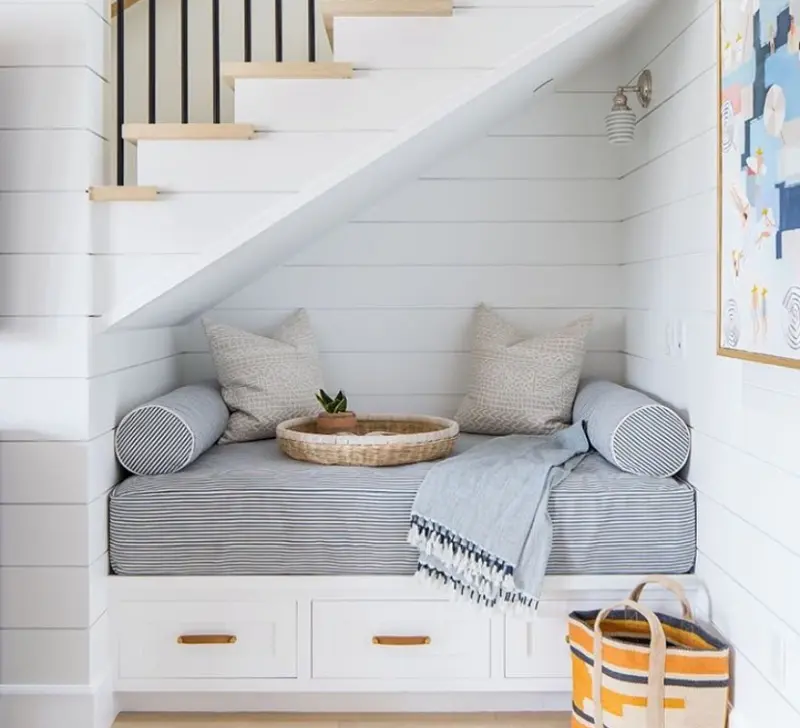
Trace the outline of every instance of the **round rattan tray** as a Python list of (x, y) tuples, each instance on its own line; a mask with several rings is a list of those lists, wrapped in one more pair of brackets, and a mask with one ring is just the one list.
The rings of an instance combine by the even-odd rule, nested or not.
[(372, 467), (400, 465), (439, 459), (450, 455), (459, 432), (458, 424), (450, 419), (427, 416), (360, 415), (355, 433), (321, 434), (317, 432), (315, 417), (305, 417), (282, 422), (277, 429), (277, 437), (282, 451), (293, 459), (329, 465), (367, 466)]

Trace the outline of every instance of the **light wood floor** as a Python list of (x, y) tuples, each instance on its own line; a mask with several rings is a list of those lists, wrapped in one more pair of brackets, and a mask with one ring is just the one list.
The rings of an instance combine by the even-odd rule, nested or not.
[(570, 714), (540, 713), (427, 714), (210, 714), (155, 713), (151, 714), (130, 713), (120, 715), (112, 728), (249, 728), (366, 728), (418, 728), (428, 726), (432, 728), (570, 728)]

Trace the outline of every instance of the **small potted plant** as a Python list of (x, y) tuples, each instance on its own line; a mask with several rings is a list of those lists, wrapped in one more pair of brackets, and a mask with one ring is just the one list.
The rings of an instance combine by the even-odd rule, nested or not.
[(320, 434), (331, 434), (356, 431), (357, 419), (355, 414), (347, 410), (347, 398), (341, 390), (332, 398), (322, 389), (315, 395), (324, 411), (317, 416), (317, 429)]

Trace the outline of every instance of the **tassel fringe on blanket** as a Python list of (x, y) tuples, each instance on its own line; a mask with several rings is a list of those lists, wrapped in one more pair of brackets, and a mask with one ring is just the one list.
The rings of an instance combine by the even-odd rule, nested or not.
[[(475, 544), (451, 532), (440, 524), (425, 519), (413, 514), (407, 540), (410, 545), (419, 550), (420, 560), (417, 571), (417, 577), (435, 586), (443, 587), (459, 596), (487, 608), (497, 608), (503, 611), (514, 611), (535, 609), (538, 600), (524, 594), (515, 586), (513, 566), (490, 554)], [(427, 560), (433, 560), (445, 568), (438, 568)]]
[(550, 436), (511, 436), (496, 438), (439, 463), (429, 471), (417, 494), (410, 518), (407, 542), (419, 552), (417, 577), (427, 583), (445, 589), (457, 600), (464, 600), (500, 613), (528, 614), (537, 607), (551, 546), (552, 526), (547, 509), (549, 493), (583, 457), (590, 447), (580, 423)]

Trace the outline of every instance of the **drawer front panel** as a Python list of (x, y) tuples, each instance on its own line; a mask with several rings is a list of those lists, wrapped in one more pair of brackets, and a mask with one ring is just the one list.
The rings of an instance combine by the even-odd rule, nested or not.
[(314, 601), (313, 606), (313, 678), (488, 678), (490, 674), (490, 620), (469, 607), (448, 602), (426, 601)]
[[(540, 602), (535, 618), (529, 621), (508, 617), (505, 624), (505, 677), (510, 678), (570, 678), (572, 673), (572, 665), (569, 646), (566, 641), (568, 630), (568, 616), (573, 611), (590, 611), (604, 606), (596, 602), (544, 602)], [(670, 613), (675, 613), (675, 605), (668, 602), (643, 601), (650, 609)]]
[(264, 678), (297, 677), (297, 629), (296, 602), (287, 600), (267, 603), (205, 603), (199, 602), (125, 603), (120, 605), (118, 626), (119, 678)]

